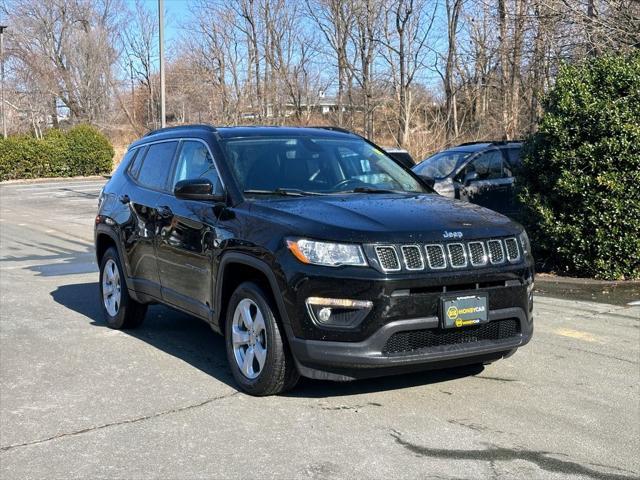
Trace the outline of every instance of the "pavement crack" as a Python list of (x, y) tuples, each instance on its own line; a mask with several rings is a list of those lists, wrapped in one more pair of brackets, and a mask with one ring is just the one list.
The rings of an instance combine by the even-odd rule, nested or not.
[(558, 459), (554, 456), (565, 456), (567, 455), (552, 452), (521, 449), (513, 449), (491, 446), (485, 449), (471, 450), (461, 450), (429, 448), (404, 440), (399, 432), (392, 429), (390, 435), (394, 438), (397, 444), (414, 454), (423, 457), (428, 457), (446, 460), (463, 460), (488, 461), (493, 470), (496, 461), (507, 461), (524, 460), (535, 464), (543, 470), (554, 473), (582, 475), (598, 480), (628, 480), (637, 478), (637, 473), (612, 466), (600, 465), (604, 468), (615, 471), (629, 473), (631, 476), (601, 472), (576, 462)]
[(484, 425), (477, 423), (470, 422), (465, 419), (458, 420), (454, 419), (451, 419), (446, 421), (451, 424), (461, 426), (477, 432), (481, 432), (488, 431), (494, 433), (503, 434), (506, 432), (499, 430), (495, 430)]
[(37, 445), (67, 437), (76, 436), (111, 427), (136, 423), (172, 414), (186, 411), (204, 406), (219, 400), (225, 399), (233, 396), (239, 393), (237, 390), (229, 394), (213, 397), (198, 403), (171, 409), (147, 415), (98, 425), (70, 432), (61, 433), (47, 438), (16, 444), (9, 445), (0, 447), (0, 452), (4, 452), (21, 447)]
[(358, 412), (358, 411), (371, 406), (378, 407), (382, 407), (383, 405), (377, 402), (368, 402), (364, 404), (350, 405), (324, 406), (320, 406), (320, 409), (328, 411), (337, 411), (352, 410)]
[(483, 376), (474, 376), (471, 378), (490, 380), (496, 381), (504, 383), (513, 382), (517, 382), (518, 380), (517, 379), (505, 378), (501, 377)]

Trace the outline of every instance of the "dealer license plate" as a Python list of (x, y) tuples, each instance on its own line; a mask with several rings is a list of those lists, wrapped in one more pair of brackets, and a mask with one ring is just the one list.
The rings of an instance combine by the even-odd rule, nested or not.
[(481, 324), (488, 321), (488, 302), (486, 293), (485, 294), (472, 295), (453, 297), (443, 297), (441, 301), (441, 324), (443, 328), (457, 328)]

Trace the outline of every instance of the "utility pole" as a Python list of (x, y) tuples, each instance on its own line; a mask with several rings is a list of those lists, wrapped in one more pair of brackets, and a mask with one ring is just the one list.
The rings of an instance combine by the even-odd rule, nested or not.
[(5, 83), (4, 60), (5, 62), (4, 53), (4, 30), (8, 27), (0, 24), (0, 104), (1, 110), (2, 132), (3, 138), (7, 139), (6, 119), (6, 115), (5, 98)]
[(158, 0), (159, 16), (159, 50), (160, 72), (160, 114), (161, 128), (166, 127), (165, 96), (165, 83), (164, 60), (164, 0)]
[(129, 58), (130, 77), (131, 99), (132, 106), (133, 112), (133, 119), (135, 122), (136, 116), (135, 92), (134, 85), (134, 80), (132, 62)]

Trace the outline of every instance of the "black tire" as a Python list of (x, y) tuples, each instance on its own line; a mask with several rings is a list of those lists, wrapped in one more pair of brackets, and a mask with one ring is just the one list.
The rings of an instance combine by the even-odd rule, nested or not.
[[(101, 260), (100, 264), (99, 299), (104, 318), (108, 326), (115, 329), (132, 329), (138, 327), (143, 323), (148, 305), (137, 302), (130, 297), (127, 288), (125, 275), (116, 249), (112, 247), (106, 251)], [(112, 267), (114, 263), (120, 279), (120, 299), (114, 312), (109, 312), (105, 301), (104, 290), (104, 282), (105, 268)]]
[[(270, 296), (266, 294), (260, 286), (252, 282), (245, 282), (238, 286), (232, 295), (228, 304), (225, 325), (225, 342), (229, 366), (236, 381), (243, 391), (254, 396), (263, 396), (279, 394), (295, 387), (299, 379), (299, 375), (290, 351), (282, 328), (276, 316), (277, 311)], [(233, 329), (234, 315), (239, 304), (246, 299), (252, 301), (259, 310), (264, 320), (264, 331), (266, 339), (266, 359), (256, 378), (249, 378), (243, 372), (236, 359), (233, 344)]]

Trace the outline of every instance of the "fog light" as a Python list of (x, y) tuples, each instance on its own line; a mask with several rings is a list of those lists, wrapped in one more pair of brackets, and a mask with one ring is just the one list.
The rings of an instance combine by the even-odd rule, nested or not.
[(323, 327), (330, 328), (341, 328), (345, 329), (357, 327), (372, 309), (373, 305), (371, 301), (354, 300), (346, 299), (336, 299), (317, 297), (308, 297), (305, 302), (309, 313), (314, 322)]
[(332, 311), (331, 313), (331, 308), (323, 307), (325, 308), (320, 309), (318, 316), (318, 318), (321, 322), (325, 323), (329, 321)]

